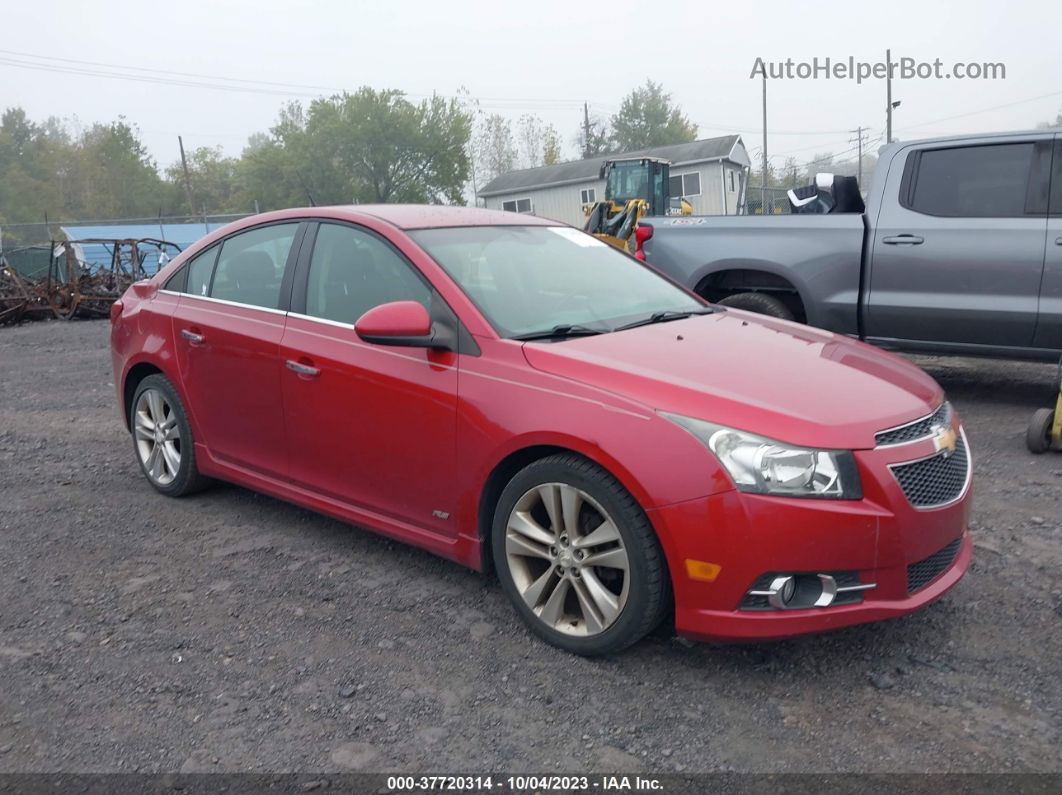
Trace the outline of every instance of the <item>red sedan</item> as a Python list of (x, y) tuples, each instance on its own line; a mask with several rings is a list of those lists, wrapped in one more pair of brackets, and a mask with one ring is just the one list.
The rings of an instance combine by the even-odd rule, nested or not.
[(638, 640), (671, 613), (680, 633), (707, 639), (774, 639), (902, 615), (935, 600), (960, 579), (971, 561), (968, 521), (971, 459), (958, 418), (931, 377), (898, 357), (820, 330), (708, 304), (645, 265), (576, 230), (536, 217), (475, 209), (402, 206), (293, 209), (244, 219), (207, 236), (149, 280), (135, 284), (112, 309), (112, 350), (118, 396), (144, 474), (155, 489), (171, 497), (188, 494), (214, 478), (241, 484), (419, 546), (479, 570), (494, 569), (520, 615), (540, 638), (579, 654), (612, 653)]

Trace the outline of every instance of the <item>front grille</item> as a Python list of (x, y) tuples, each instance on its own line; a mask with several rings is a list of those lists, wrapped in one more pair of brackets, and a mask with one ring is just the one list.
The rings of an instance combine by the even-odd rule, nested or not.
[(902, 444), (930, 436), (935, 426), (949, 427), (951, 419), (950, 405), (945, 401), (933, 414), (909, 424), (879, 432), (875, 437), (877, 446), (881, 446)]
[(907, 586), (908, 594), (914, 593), (927, 585), (948, 568), (952, 564), (961, 545), (962, 539), (961, 536), (940, 550), (921, 561), (911, 564), (907, 568)]
[(892, 471), (911, 505), (920, 508), (934, 507), (948, 503), (958, 498), (961, 494), (968, 478), (969, 462), (964, 438), (959, 434), (954, 452), (942, 451), (935, 456), (911, 463), (892, 466)]

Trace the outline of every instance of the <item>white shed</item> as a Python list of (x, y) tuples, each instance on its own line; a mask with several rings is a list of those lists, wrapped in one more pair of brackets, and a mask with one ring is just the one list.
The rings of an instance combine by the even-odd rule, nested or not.
[[(742, 213), (750, 160), (740, 136), (732, 135), (674, 145), (654, 147), (637, 151), (609, 154), (609, 159), (648, 156), (666, 159), (671, 162), (670, 195), (686, 197), (698, 215), (722, 215)], [(585, 220), (583, 205), (604, 199), (604, 182), (600, 177), (601, 166), (606, 157), (593, 158), (509, 172), (498, 176), (480, 190), (478, 196), (487, 208), (534, 214), (581, 227)]]

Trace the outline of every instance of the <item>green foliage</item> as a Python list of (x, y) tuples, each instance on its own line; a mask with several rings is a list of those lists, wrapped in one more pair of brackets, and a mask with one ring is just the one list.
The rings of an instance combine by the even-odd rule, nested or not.
[[(46, 214), (51, 219), (89, 219), (156, 214), (172, 210), (174, 194), (173, 187), (164, 182), (139, 139), (138, 132), (123, 119), (107, 124), (95, 124), (74, 136), (57, 118), (38, 124), (30, 121), (21, 108), (9, 108), (0, 117), (0, 214), (8, 224), (42, 224)], [(5, 230), (5, 245), (40, 241), (17, 233), (17, 228)], [(39, 238), (46, 233), (42, 225), (34, 234)]]
[(200, 147), (186, 153), (193, 206), (188, 205), (184, 171), (179, 160), (166, 169), (165, 176), (170, 187), (176, 194), (177, 202), (192, 214), (200, 213), (204, 207), (216, 212), (217, 208), (228, 209), (239, 205), (237, 198), (237, 173), (239, 162), (236, 158), (226, 157), (220, 147)]
[(271, 131), (252, 135), (239, 158), (227, 157), (219, 147), (201, 147), (187, 152), (189, 180), (179, 159), (161, 173), (141, 141), (137, 129), (121, 118), (109, 124), (95, 124), (75, 134), (58, 119), (35, 124), (20, 108), (8, 108), (0, 117), (0, 217), (8, 224), (43, 222), (46, 213), (52, 220), (125, 218), (180, 214), (245, 212), (311, 204), (388, 202), (463, 203), (463, 187), (470, 175), (468, 149), (472, 117), (455, 102), (436, 97), (413, 104), (400, 92), (366, 89), (314, 101), (305, 109), (296, 102), (282, 108)]
[(462, 188), (469, 176), (470, 166), (466, 147), (471, 133), (470, 117), (454, 102), (436, 96), (414, 105), (398, 91), (363, 88), (356, 92), (313, 101), (304, 114), (298, 104), (287, 107), (272, 132), (283, 153), (279, 177), (286, 182), (288, 196), (299, 193), (318, 204), (347, 203), (463, 203)]
[(544, 165), (553, 165), (562, 162), (563, 154), (559, 135), (553, 126), (549, 125), (544, 133), (542, 159)]
[(671, 95), (660, 85), (648, 79), (645, 85), (634, 90), (623, 99), (620, 109), (611, 119), (611, 142), (617, 151), (628, 151), (657, 146), (690, 142), (696, 139), (698, 126), (691, 122), (671, 100)]

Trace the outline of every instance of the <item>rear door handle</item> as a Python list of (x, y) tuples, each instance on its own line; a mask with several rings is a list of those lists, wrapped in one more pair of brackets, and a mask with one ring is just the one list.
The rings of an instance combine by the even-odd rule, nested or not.
[(918, 245), (924, 242), (923, 237), (909, 234), (901, 234), (901, 235), (885, 237), (882, 239), (882, 243), (890, 245)]
[(320, 373), (320, 369), (312, 366), (308, 365), (290, 359), (285, 362), (287, 368), (292, 371), (301, 376), (310, 377), (317, 377)]
[(195, 346), (201, 345), (205, 341), (205, 337), (201, 334), (192, 331), (188, 329), (181, 330), (181, 336)]
[(1057, 245), (1062, 246), (1062, 237), (1058, 237), (1060, 238), (1056, 238), (1055, 243)]

